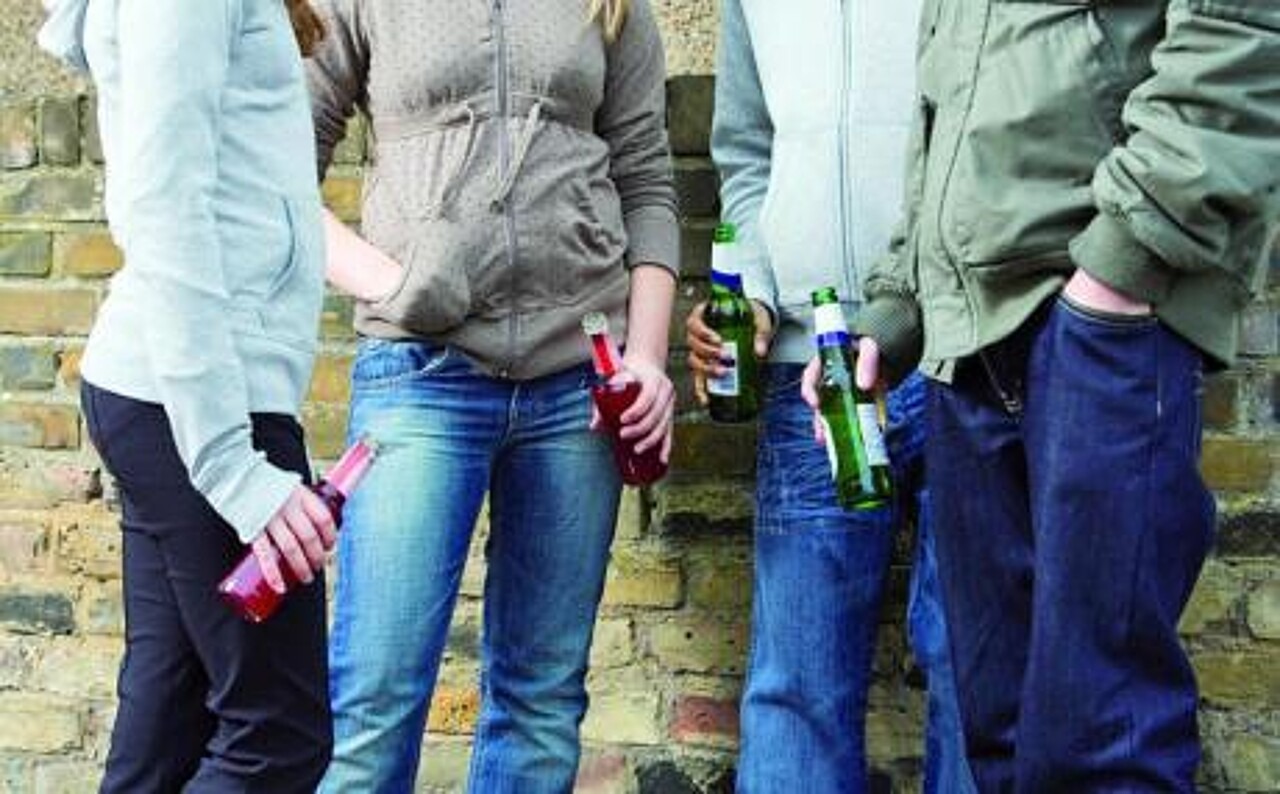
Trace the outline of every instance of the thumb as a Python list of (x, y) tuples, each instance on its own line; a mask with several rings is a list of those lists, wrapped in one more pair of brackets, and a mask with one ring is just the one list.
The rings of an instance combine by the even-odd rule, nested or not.
[(764, 329), (758, 329), (755, 335), (754, 342), (755, 352), (758, 358), (765, 359), (768, 355), (771, 338), (771, 330), (766, 328)]
[(856, 381), (859, 388), (868, 391), (872, 390), (880, 379), (880, 354), (878, 345), (874, 339), (868, 336), (864, 336), (859, 339), (858, 355), (856, 366)]

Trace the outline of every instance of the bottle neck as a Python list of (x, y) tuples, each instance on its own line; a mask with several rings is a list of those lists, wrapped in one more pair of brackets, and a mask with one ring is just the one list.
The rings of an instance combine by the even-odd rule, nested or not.
[(324, 478), (325, 482), (344, 497), (349, 497), (372, 464), (376, 454), (374, 446), (362, 439), (347, 449), (339, 460)]
[(619, 351), (606, 331), (589, 334), (591, 344), (593, 363), (596, 374), (606, 380), (611, 378), (622, 369)]

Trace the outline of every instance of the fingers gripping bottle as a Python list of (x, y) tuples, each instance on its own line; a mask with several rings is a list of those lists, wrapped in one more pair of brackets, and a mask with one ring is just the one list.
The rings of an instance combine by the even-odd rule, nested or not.
[(593, 400), (605, 429), (611, 438), (615, 458), (624, 483), (631, 485), (645, 485), (656, 481), (666, 474), (667, 466), (661, 459), (661, 450), (657, 445), (639, 453), (634, 450), (634, 440), (621, 438), (619, 434), (622, 427), (621, 416), (640, 394), (640, 383), (623, 368), (619, 351), (609, 335), (607, 318), (601, 313), (591, 312), (582, 319), (582, 329), (590, 340), (594, 367), (597, 379), (591, 390)]
[(888, 503), (892, 493), (891, 472), (880, 419), (882, 412), (875, 396), (857, 386), (854, 375), (856, 361), (844, 317), (835, 289), (828, 287), (813, 292), (815, 335), (821, 366), (818, 390), (820, 409), (838, 502), (847, 510), (873, 509)]
[(755, 352), (755, 317), (750, 303), (743, 293), (742, 278), (732, 254), (736, 228), (730, 224), (721, 224), (715, 229), (712, 251), (711, 293), (703, 313), (704, 322), (721, 337), (721, 363), (727, 370), (723, 375), (708, 378), (706, 386), (709, 415), (717, 422), (735, 423), (752, 421), (758, 412), (758, 363)]
[[(218, 592), (230, 607), (250, 622), (260, 623), (268, 619), (280, 605), (285, 597), (298, 583), (290, 567), (281, 562), (281, 571), (286, 587), (286, 593), (277, 592), (267, 582), (251, 548), (219, 585)], [(371, 440), (361, 439), (347, 449), (326, 477), (309, 487), (325, 503), (336, 526), (340, 526), (343, 506), (376, 457), (378, 448)]]

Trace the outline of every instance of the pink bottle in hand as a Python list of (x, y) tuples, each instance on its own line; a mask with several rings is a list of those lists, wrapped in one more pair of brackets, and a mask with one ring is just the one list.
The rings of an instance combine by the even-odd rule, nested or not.
[(582, 326), (591, 342), (593, 361), (598, 381), (592, 388), (592, 396), (604, 427), (611, 437), (615, 458), (624, 482), (629, 485), (645, 485), (656, 481), (665, 475), (668, 465), (661, 460), (660, 444), (637, 454), (634, 448), (635, 439), (622, 439), (619, 435), (622, 425), (621, 416), (640, 394), (640, 384), (622, 365), (619, 353), (609, 334), (607, 318), (602, 313), (592, 312), (583, 317)]
[[(218, 591), (225, 601), (246, 620), (256, 623), (264, 622), (276, 611), (283, 599), (298, 583), (290, 567), (281, 560), (281, 571), (286, 587), (285, 593), (278, 592), (269, 585), (262, 572), (256, 555), (250, 549), (230, 573), (218, 586)], [(347, 449), (326, 477), (309, 487), (328, 507), (336, 527), (340, 526), (343, 506), (376, 457), (377, 447), (371, 440), (361, 439)]]

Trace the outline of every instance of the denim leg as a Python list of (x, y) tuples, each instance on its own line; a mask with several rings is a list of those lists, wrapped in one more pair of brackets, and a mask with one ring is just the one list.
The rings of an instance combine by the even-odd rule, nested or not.
[(938, 577), (935, 546), (928, 503), (930, 499), (926, 488), (916, 492), (920, 503), (917, 520), (917, 545), (911, 578), (908, 613), (908, 626), (913, 652), (927, 677), (927, 716), (925, 730), (924, 773), (923, 794), (974, 794), (976, 788), (966, 757), (963, 732), (943, 604), (941, 583)]
[(861, 792), (867, 789), (864, 722), (880, 600), (891, 546), (892, 510), (844, 512), (836, 503), (826, 452), (812, 438), (811, 414), (799, 396), (800, 366), (771, 365), (759, 447), (752, 639), (748, 675), (742, 705), (742, 739), (737, 790), (743, 794), (770, 794), (774, 792)]
[(1095, 316), (1060, 299), (1039, 337), (1029, 363), (1026, 432), (1036, 546), (1033, 627), (1017, 745), (1017, 792), (1192, 792), (1199, 756), (1194, 675), (1177, 636), (1177, 624), (1211, 543), (1214, 505), (1198, 474), (1200, 355), (1154, 319), (1125, 320)]
[(962, 367), (951, 384), (930, 382), (928, 397), (928, 435), (926, 462), (933, 521), (932, 529), (944, 601), (955, 687), (958, 692), (970, 769), (979, 790), (986, 792), (1012, 791), (1019, 706), (1018, 685), (1025, 671), (1031, 619), (1032, 548), (1025, 461), (1018, 420), (1007, 413), (979, 367)]
[(593, 627), (602, 591), (622, 485), (606, 437), (589, 431), (590, 407), (586, 369), (555, 375), (517, 386), (513, 426), (495, 461), (490, 506), (491, 523), (485, 591), (481, 713), (473, 747), (469, 791), (475, 794), (548, 794), (571, 791), (579, 760), (579, 726), (587, 705), (585, 682)]
[(924, 450), (927, 433), (925, 414), (926, 386), (924, 377), (917, 372), (912, 374), (890, 392), (888, 399), (889, 430), (888, 441), (895, 473), (896, 521), (899, 525), (914, 524), (916, 543), (911, 573), (906, 623), (913, 654), (927, 678), (927, 711), (925, 733), (923, 790), (925, 794), (970, 794), (976, 790), (966, 760), (961, 724), (935, 552), (928, 491), (924, 478)]
[(401, 794), (413, 789), (429, 698), (434, 687), (472, 532), (489, 479), (490, 451), (502, 434), (507, 401), (458, 354), (417, 342), (364, 342), (354, 364), (350, 436), (371, 435), (380, 445), (380, 456), (346, 507), (339, 546), (338, 573), (330, 653), (332, 703), (335, 717), (335, 753), (321, 790), (335, 794), (352, 792)]

